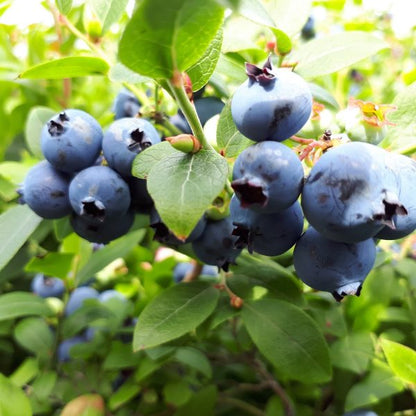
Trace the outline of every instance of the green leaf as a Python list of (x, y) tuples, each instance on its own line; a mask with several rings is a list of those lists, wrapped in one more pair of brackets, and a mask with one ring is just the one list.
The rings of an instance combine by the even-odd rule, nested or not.
[(378, 402), (383, 399), (394, 395), (404, 390), (404, 386), (400, 379), (394, 375), (386, 364), (378, 360), (373, 360), (372, 365), (367, 376), (362, 380), (352, 386), (346, 397), (345, 408), (347, 411), (371, 405)]
[(312, 0), (293, 0), (289, 1), (285, 0), (265, 0), (263, 3), (273, 21), (274, 21), (276, 27), (291, 36), (299, 33), (301, 29), (306, 22), (310, 14), (312, 5)]
[(189, 347), (178, 348), (175, 352), (174, 359), (195, 369), (208, 378), (212, 378), (212, 370), (210, 362), (207, 358), (205, 354), (199, 350), (195, 348)]
[(211, 416), (215, 414), (215, 408), (217, 401), (217, 389), (215, 385), (208, 385), (197, 392), (193, 396), (185, 405), (180, 407), (174, 414), (174, 416), (187, 416), (191, 415), (206, 416)]
[(157, 163), (151, 170), (147, 179), (148, 190), (154, 201), (157, 211), (165, 224), (178, 238), (184, 238), (188, 236), (211, 203), (223, 189), (228, 173), (228, 165), (225, 159), (213, 151), (203, 149), (194, 154), (187, 154), (180, 152), (170, 155)]
[(49, 276), (59, 277), (60, 278), (65, 279), (71, 269), (72, 261), (76, 254), (71, 253), (49, 252), (44, 256), (40, 258), (35, 257), (26, 265), (25, 270), (31, 272), (35, 272), (42, 273)]
[(179, 155), (183, 153), (175, 149), (166, 141), (162, 141), (162, 142), (151, 146), (146, 149), (138, 154), (133, 161), (132, 170), (133, 175), (139, 178), (143, 179), (147, 179), (150, 171), (156, 164), (156, 163), (173, 154)]
[(28, 147), (31, 152), (37, 157), (41, 159), (44, 157), (41, 150), (40, 142), (41, 131), (45, 123), (52, 117), (56, 114), (56, 111), (44, 106), (36, 106), (31, 108), (27, 117), (25, 128), (25, 140)]
[(257, 0), (217, 0), (219, 4), (226, 8), (229, 8), (235, 12), (253, 21), (262, 25), (269, 26), (274, 26), (275, 24), (271, 18), (270, 15), (263, 6), (261, 2)]
[(273, 28), (271, 28), (276, 40), (276, 47), (280, 55), (286, 55), (291, 52), (292, 48), (292, 43), (290, 38), (286, 33), (281, 30)]
[(53, 393), (54, 388), (58, 378), (57, 372), (53, 371), (42, 371), (37, 377), (32, 384), (32, 388), (34, 393), (39, 400), (48, 400), (50, 395)]
[(53, 352), (54, 338), (52, 331), (43, 319), (35, 317), (31, 317), (21, 320), (16, 326), (14, 332), (14, 336), (16, 340), (22, 347), (31, 352), (42, 357), (47, 358), (51, 356)]
[(202, 282), (192, 282), (186, 284), (173, 286), (163, 292), (149, 303), (142, 312), (140, 316), (134, 332), (133, 349), (136, 350), (150, 348), (164, 343), (177, 338), (193, 330), (207, 318), (214, 310), (218, 300), (219, 292), (209, 285)]
[(56, 0), (56, 4), (58, 8), (59, 11), (64, 15), (68, 14), (71, 10), (72, 6), (72, 0)]
[(221, 112), (217, 127), (217, 144), (221, 154), (222, 154), (226, 157), (232, 158), (238, 156), (242, 150), (255, 143), (247, 138), (238, 131), (231, 115), (231, 104), (229, 100)]
[(133, 352), (131, 348), (131, 343), (127, 344), (116, 341), (111, 345), (111, 350), (107, 355), (102, 366), (104, 369), (109, 370), (120, 369), (128, 367), (136, 367), (140, 360), (143, 358), (141, 354), (137, 352)]
[(185, 381), (179, 381), (175, 381), (166, 383), (163, 388), (163, 393), (166, 404), (167, 403), (177, 407), (186, 404), (192, 396), (192, 392), (191, 392), (189, 383)]
[(109, 79), (114, 82), (124, 82), (132, 84), (137, 84), (150, 81), (151, 80), (147, 77), (142, 76), (131, 70), (122, 64), (120, 63), (115, 63), (111, 68), (108, 75)]
[(295, 61), (299, 62), (295, 69), (297, 73), (306, 78), (313, 78), (338, 71), (355, 63), (375, 55), (379, 51), (388, 47), (387, 43), (371, 34), (365, 32), (355, 31), (349, 31), (314, 39), (300, 46), (291, 58)]
[(121, 387), (116, 390), (109, 399), (108, 405), (110, 410), (113, 411), (117, 410), (120, 407), (134, 398), (141, 390), (141, 386), (137, 384), (136, 379), (135, 381), (133, 376), (123, 383)]
[(323, 104), (328, 105), (334, 109), (339, 111), (339, 105), (334, 96), (328, 91), (322, 87), (315, 83), (308, 83), (309, 87), (314, 99), (319, 102)]
[(127, 6), (128, 0), (88, 0), (91, 5), (98, 18), (102, 24), (102, 33), (105, 33), (110, 27), (114, 23), (118, 21)]
[(290, 379), (302, 381), (306, 380), (310, 383), (316, 383), (328, 381), (331, 376), (331, 369), (328, 346), (316, 323), (307, 314), (297, 307), (285, 301), (273, 299), (263, 299), (257, 301), (244, 303), (242, 310), (242, 318), (250, 336), (262, 354), (281, 372)]
[(355, 333), (339, 339), (332, 344), (330, 350), (332, 361), (334, 366), (340, 368), (359, 374), (363, 373), (368, 367), (370, 360), (374, 353), (374, 348), (372, 339), (369, 333)]
[(101, 249), (94, 252), (89, 259), (86, 265), (80, 269), (76, 276), (76, 280), (79, 285), (89, 280), (94, 275), (117, 258), (123, 257), (129, 253), (135, 245), (137, 245), (142, 239), (146, 232), (145, 228), (130, 232), (126, 235), (112, 242), (111, 242)]
[(3, 416), (31, 416), (32, 414), (30, 403), (27, 397), (20, 388), (16, 386), (8, 379), (4, 375), (0, 374), (0, 415)]
[(20, 248), (26, 241), (43, 219), (37, 215), (26, 205), (21, 205), (10, 208), (0, 216), (0, 270), (10, 261)]
[(95, 75), (103, 75), (107, 74), (109, 67), (108, 63), (101, 58), (95, 57), (80, 56), (78, 57), (70, 57), (60, 58), (31, 67), (19, 75), (19, 78), (34, 79), (57, 79), (81, 77)]
[(24, 292), (17, 291), (0, 295), (0, 320), (4, 320), (19, 317), (33, 315), (49, 316), (53, 313), (43, 298), (41, 298), (29, 292)]
[(406, 382), (416, 384), (416, 351), (408, 347), (392, 341), (386, 339), (382, 339), (381, 342), (382, 347), (387, 359), (387, 361), (390, 367), (396, 375)]
[(207, 0), (203, 2), (199, 0), (171, 0), (168, 5), (165, 0), (143, 0), (139, 4), (133, 16), (127, 25), (120, 41), (118, 55), (121, 62), (134, 71), (154, 79), (171, 79), (176, 71), (184, 71), (197, 62), (203, 55), (218, 31), (223, 19), (223, 9), (213, 0)]
[(197, 91), (207, 84), (213, 73), (215, 69), (221, 52), (221, 48), (223, 37), (223, 31), (221, 26), (216, 35), (212, 41), (202, 57), (196, 63), (186, 70), (186, 71), (192, 82), (192, 87), (193, 91)]
[(39, 373), (39, 365), (38, 360), (32, 357), (29, 357), (24, 360), (13, 373), (10, 377), (10, 381), (15, 385), (19, 387), (22, 387), (27, 384), (36, 377)]

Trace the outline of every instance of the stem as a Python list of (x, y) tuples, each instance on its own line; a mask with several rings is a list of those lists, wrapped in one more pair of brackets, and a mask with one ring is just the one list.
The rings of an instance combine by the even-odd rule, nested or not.
[(150, 106), (150, 100), (146, 93), (139, 88), (138, 88), (133, 84), (125, 82), (121, 84), (127, 89), (131, 91), (137, 98), (140, 102), (142, 106)]
[(175, 99), (181, 110), (185, 116), (192, 130), (193, 134), (200, 142), (203, 148), (211, 150), (214, 150), (206, 138), (204, 134), (202, 126), (199, 119), (194, 105), (190, 101), (185, 91), (183, 84), (181, 76), (177, 86), (172, 80), (166, 80), (170, 92)]
[(218, 399), (220, 403), (228, 404), (238, 408), (252, 415), (257, 416), (264, 416), (264, 413), (260, 410), (258, 409), (254, 406), (244, 401), (231, 397), (226, 396), (224, 395), (220, 395)]

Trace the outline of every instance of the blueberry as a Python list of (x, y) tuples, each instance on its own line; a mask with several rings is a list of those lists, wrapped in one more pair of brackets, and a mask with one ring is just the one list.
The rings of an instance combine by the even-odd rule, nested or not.
[(273, 212), (285, 209), (292, 205), (298, 198), (302, 188), (304, 179), (304, 173), (302, 164), (296, 154), (288, 147), (281, 143), (272, 141), (265, 141), (248, 147), (238, 155), (233, 168), (233, 180), (231, 185), (244, 208), (248, 207), (252, 209), (264, 212)]
[[(177, 283), (181, 282), (188, 273), (191, 272), (195, 265), (190, 262), (181, 262), (177, 263), (173, 271), (173, 280)], [(202, 266), (201, 275), (208, 276), (218, 276), (218, 267), (205, 264)]]
[(247, 248), (250, 253), (255, 252), (263, 255), (272, 256), (276, 256), (284, 253), (288, 250), (295, 244), (302, 234), (304, 222), (302, 211), (299, 203), (295, 202), (292, 206), (284, 210), (271, 213), (259, 213), (247, 208), (243, 208), (236, 197), (233, 195), (230, 205), (230, 215), (234, 226), (233, 235), (237, 236), (236, 247), (241, 248)]
[(139, 113), (141, 105), (138, 99), (133, 93), (126, 89), (122, 89), (117, 95), (114, 101), (113, 107), (114, 115), (115, 120), (127, 117), (135, 117)]
[(148, 120), (141, 118), (122, 118), (113, 122), (108, 128), (104, 134), (102, 145), (104, 157), (107, 161), (109, 166), (124, 176), (132, 176), (131, 170), (133, 161), (138, 153), (154, 144), (159, 143), (161, 139), (159, 134), (155, 128)]
[(406, 209), (399, 200), (398, 193), (398, 183), (394, 173), (387, 163), (389, 152), (371, 144), (359, 142), (350, 142), (332, 148), (323, 154), (311, 170), (305, 182), (301, 197), (304, 214), (309, 223), (318, 231), (330, 239), (337, 241), (351, 243), (362, 241), (375, 236), (385, 225), (393, 228), (393, 219), (398, 215), (406, 215)]
[(243, 135), (250, 139), (258, 142), (266, 140), (281, 141), (287, 139), (299, 131), (306, 123), (311, 115), (312, 107), (312, 96), (308, 84), (297, 74), (286, 68), (273, 68), (269, 59), (261, 69), (251, 64), (246, 64), (246, 71), (249, 79), (236, 89), (231, 101), (231, 109), (232, 117), (237, 128)]
[(182, 132), (188, 134), (192, 134), (192, 130), (184, 116), (180, 113), (178, 113), (174, 115), (169, 117), (169, 121), (177, 128)]
[(105, 220), (117, 217), (125, 214), (129, 208), (131, 200), (130, 191), (128, 185), (119, 174), (107, 166), (92, 166), (81, 171), (75, 175), (70, 184), (69, 189), (69, 197), (71, 205), (76, 214), (83, 217), (88, 218), (89, 222), (101, 223)]
[(241, 252), (241, 249), (235, 248), (237, 237), (232, 235), (233, 227), (231, 216), (228, 216), (218, 221), (208, 220), (203, 232), (196, 240), (192, 242), (192, 248), (197, 258), (203, 263), (219, 267), (227, 272), (229, 264), (234, 263), (236, 259)]
[(126, 297), (123, 294), (116, 290), (113, 289), (109, 290), (111, 289), (103, 291), (99, 294), (98, 299), (100, 302), (104, 303), (111, 299), (115, 299), (114, 298), (118, 299), (122, 301), (126, 301)]
[(133, 224), (135, 218), (134, 211), (131, 209), (124, 214), (114, 217), (107, 218), (100, 222), (91, 220), (87, 217), (74, 214), (70, 218), (70, 222), (74, 232), (84, 239), (93, 243), (106, 244), (126, 234)]
[(187, 238), (183, 241), (179, 240), (167, 227), (163, 222), (160, 217), (160, 216), (155, 207), (152, 207), (150, 214), (150, 227), (154, 229), (155, 233), (153, 239), (165, 245), (176, 246), (192, 242), (200, 236), (204, 230), (206, 225), (206, 219), (205, 215), (202, 216), (196, 225)]
[(21, 195), (21, 202), (26, 204), (37, 214), (41, 217), (47, 219), (59, 219), (71, 213), (71, 207), (68, 196), (70, 180), (70, 176), (57, 170), (47, 161), (43, 160), (31, 168), (28, 172), (25, 178), (22, 186), (18, 191)]
[(369, 410), (359, 409), (360, 410), (355, 410), (350, 412), (344, 413), (343, 416), (379, 416), (374, 412)]
[(97, 299), (99, 295), (98, 291), (91, 287), (78, 287), (71, 292), (65, 310), (65, 315), (68, 316), (72, 314), (81, 307), (86, 299)]
[(49, 120), (44, 126), (41, 133), (41, 150), (46, 159), (57, 169), (66, 172), (76, 172), (94, 164), (98, 157), (101, 151), (103, 133), (99, 123), (89, 114), (81, 110), (73, 109), (66, 109)]
[(416, 161), (403, 155), (393, 153), (389, 153), (388, 155), (391, 168), (399, 187), (398, 198), (405, 208), (407, 215), (399, 215), (395, 214), (392, 219), (393, 228), (390, 226), (384, 226), (375, 236), (375, 238), (393, 240), (402, 238), (412, 233), (416, 228)]
[(55, 277), (48, 277), (41, 273), (37, 273), (34, 277), (31, 282), (31, 288), (32, 292), (39, 296), (43, 298), (54, 297), (61, 297), (65, 290), (65, 286), (63, 280)]
[(74, 337), (67, 339), (63, 341), (58, 345), (57, 352), (57, 356), (59, 361), (62, 362), (66, 362), (70, 361), (72, 357), (71, 357), (70, 353), (71, 349), (74, 345), (78, 345), (84, 343), (85, 341), (84, 337), (80, 336), (74, 336)]
[(305, 40), (309, 40), (315, 37), (316, 34), (315, 29), (315, 19), (311, 16), (309, 16), (306, 22), (302, 28), (301, 31), (301, 37)]
[(295, 270), (299, 278), (307, 285), (314, 289), (332, 293), (337, 300), (341, 300), (345, 295), (359, 295), (364, 280), (374, 265), (376, 254), (376, 246), (372, 238), (356, 243), (343, 243), (330, 240), (325, 237), (313, 228), (309, 227), (296, 243), (293, 256)]
[(139, 212), (148, 213), (154, 205), (154, 202), (147, 189), (146, 179), (144, 179), (133, 177), (127, 177), (125, 179), (129, 186), (131, 198), (131, 206), (135, 208)]

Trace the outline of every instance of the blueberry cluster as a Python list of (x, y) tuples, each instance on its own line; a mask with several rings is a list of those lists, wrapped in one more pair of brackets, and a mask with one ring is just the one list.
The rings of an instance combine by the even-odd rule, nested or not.
[[(237, 129), (256, 143), (245, 149), (235, 160), (231, 185), (234, 191), (230, 205), (230, 216), (227, 220), (231, 231), (230, 235), (237, 238), (230, 246), (269, 256), (277, 256), (294, 247), (294, 266), (299, 278), (311, 288), (331, 292), (338, 301), (348, 294), (359, 294), (364, 280), (374, 265), (377, 239), (398, 239), (410, 234), (416, 227), (415, 197), (416, 183), (416, 162), (408, 157), (391, 153), (374, 145), (361, 142), (350, 142), (336, 146), (324, 153), (305, 178), (303, 166), (296, 154), (282, 142), (298, 132), (309, 119), (312, 108), (312, 96), (306, 83), (301, 77), (286, 69), (275, 69), (268, 60), (262, 68), (246, 63), (248, 80), (237, 89), (231, 101), (231, 113)], [(305, 218), (309, 227), (303, 233)], [(197, 256), (206, 263), (209, 258), (202, 259), (196, 249)], [(227, 261), (233, 260), (232, 256), (228, 255)]]
[(149, 209), (153, 202), (147, 192), (144, 181), (132, 176), (131, 169), (133, 160), (138, 153), (150, 146), (161, 141), (160, 135), (152, 124), (147, 119), (132, 117), (139, 107), (138, 100), (134, 101), (129, 94), (119, 94), (115, 102), (116, 117), (104, 133), (95, 118), (84, 111), (76, 109), (67, 109), (52, 117), (44, 126), (41, 133), (41, 149), (45, 158), (30, 169), (19, 191), (22, 203), (26, 203), (33, 211), (43, 218), (54, 219), (70, 216), (70, 222), (74, 231), (89, 242), (106, 243), (127, 233), (134, 221), (134, 215), (137, 209)]

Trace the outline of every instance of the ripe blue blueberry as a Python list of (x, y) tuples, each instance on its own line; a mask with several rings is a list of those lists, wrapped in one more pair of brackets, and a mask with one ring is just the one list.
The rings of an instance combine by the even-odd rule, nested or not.
[(135, 117), (139, 112), (141, 105), (138, 99), (133, 93), (126, 89), (122, 89), (117, 95), (114, 101), (113, 107), (114, 115), (114, 120), (120, 119), (126, 117)]
[(313, 228), (309, 227), (296, 243), (293, 256), (294, 264), (297, 275), (304, 283), (314, 289), (332, 293), (337, 300), (341, 300), (345, 295), (359, 295), (364, 280), (374, 265), (376, 254), (376, 248), (374, 240), (372, 238), (356, 243), (343, 243), (330, 240), (325, 237)]
[(92, 220), (85, 216), (80, 216), (75, 214), (70, 217), (70, 223), (75, 233), (86, 240), (94, 243), (103, 244), (107, 244), (111, 241), (116, 239), (126, 234), (133, 225), (135, 217), (133, 209), (129, 209), (127, 213), (113, 217), (105, 218), (101, 221)]
[(59, 361), (62, 362), (67, 362), (71, 360), (71, 350), (73, 346), (85, 343), (85, 338), (81, 336), (74, 336), (63, 341), (58, 345), (57, 352), (57, 356)]
[(238, 155), (233, 168), (233, 180), (231, 185), (242, 206), (263, 212), (275, 212), (290, 207), (297, 199), (302, 189), (304, 178), (304, 173), (302, 164), (296, 154), (288, 147), (281, 143), (272, 141), (265, 141), (248, 147)]
[(386, 162), (388, 152), (374, 145), (360, 142), (350, 142), (332, 148), (323, 154), (311, 170), (305, 182), (302, 192), (302, 207), (306, 218), (313, 227), (328, 238), (337, 241), (351, 243), (362, 241), (375, 236), (384, 226), (393, 227), (393, 219), (398, 215), (407, 215), (407, 210), (399, 199), (397, 180)]
[(297, 133), (306, 123), (311, 115), (312, 107), (312, 96), (308, 85), (304, 79), (287, 68), (273, 68), (269, 58), (262, 69), (250, 64), (246, 64), (246, 72), (249, 78), (235, 91), (231, 101), (231, 109), (232, 117), (237, 128), (244, 136), (257, 142), (267, 140), (282, 141)]
[(306, 22), (302, 28), (301, 31), (301, 37), (305, 40), (309, 40), (315, 37), (316, 34), (315, 29), (315, 20), (313, 16), (309, 16)]
[(31, 288), (32, 292), (39, 296), (43, 298), (52, 297), (61, 297), (65, 290), (65, 286), (63, 280), (55, 277), (48, 277), (41, 273), (37, 273), (34, 277), (31, 282)]
[(71, 206), (69, 201), (68, 194), (70, 180), (70, 176), (57, 170), (47, 161), (43, 160), (31, 168), (28, 172), (25, 178), (22, 186), (18, 191), (21, 196), (21, 202), (26, 204), (37, 214), (41, 217), (47, 219), (59, 219), (71, 213)]
[(90, 223), (101, 223), (105, 220), (126, 214), (130, 206), (131, 199), (130, 192), (128, 185), (119, 174), (107, 166), (91, 166), (81, 171), (73, 177), (69, 187), (69, 199), (74, 212), (79, 216), (87, 218)]
[(49, 120), (44, 126), (41, 133), (41, 149), (44, 156), (55, 168), (65, 172), (76, 172), (94, 164), (101, 151), (103, 133), (100, 125), (91, 115), (81, 110), (75, 109), (66, 109)]
[(146, 179), (144, 179), (133, 177), (126, 177), (125, 179), (129, 186), (131, 198), (131, 206), (139, 212), (148, 213), (153, 206), (154, 202), (147, 189)]
[(81, 307), (86, 299), (97, 299), (99, 294), (98, 291), (91, 287), (87, 287), (79, 287), (73, 290), (70, 295), (65, 309), (65, 315), (68, 316), (73, 314), (77, 310)]
[(100, 302), (104, 303), (111, 299), (113, 299), (115, 298), (120, 300), (124, 302), (126, 301), (126, 297), (121, 293), (118, 291), (113, 289), (109, 289), (104, 291), (99, 294), (98, 299)]
[[(173, 280), (177, 283), (181, 282), (187, 274), (193, 270), (194, 264), (190, 262), (181, 262), (177, 263), (173, 271)], [(218, 267), (205, 264), (202, 268), (200, 275), (207, 276), (218, 276)]]
[(276, 256), (282, 254), (291, 248), (295, 244), (302, 234), (304, 222), (302, 211), (300, 205), (297, 201), (291, 206), (281, 211), (270, 213), (259, 213), (247, 208), (243, 208), (238, 200), (234, 195), (231, 200), (230, 207), (230, 216), (234, 226), (233, 235), (237, 236), (236, 247), (241, 248), (247, 248), (250, 253), (255, 252), (263, 255), (272, 256)]
[(141, 118), (121, 118), (113, 122), (108, 128), (104, 134), (102, 145), (104, 157), (107, 161), (109, 166), (124, 176), (132, 176), (131, 170), (133, 161), (138, 153), (154, 144), (159, 143), (161, 139), (159, 134), (155, 128), (148, 120)]
[(231, 216), (228, 216), (218, 221), (208, 220), (203, 232), (196, 240), (192, 242), (192, 248), (195, 254), (200, 261), (206, 264), (216, 266), (226, 271), (228, 270), (229, 264), (235, 263), (236, 259), (241, 252), (241, 249), (236, 248), (235, 244), (238, 238), (232, 235), (233, 227)]
[(343, 414), (343, 416), (378, 416), (377, 413), (373, 412), (373, 411), (362, 409), (359, 409), (349, 412)]
[(192, 130), (184, 116), (180, 113), (178, 111), (178, 113), (171, 116), (169, 118), (170, 123), (171, 123), (182, 132), (188, 134), (192, 134)]

